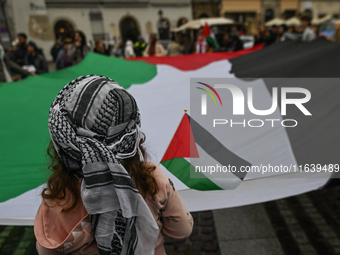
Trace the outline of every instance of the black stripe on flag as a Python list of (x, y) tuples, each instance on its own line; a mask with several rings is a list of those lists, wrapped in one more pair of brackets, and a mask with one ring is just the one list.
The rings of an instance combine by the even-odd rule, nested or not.
[(227, 166), (229, 165), (237, 167), (237, 171), (232, 173), (235, 175), (242, 180), (243, 180), (247, 173), (248, 172), (241, 172), (240, 169), (241, 166), (250, 166), (252, 164), (238, 156), (228, 149), (212, 135), (199, 124), (192, 118), (188, 115), (195, 142), (208, 154), (223, 166)]

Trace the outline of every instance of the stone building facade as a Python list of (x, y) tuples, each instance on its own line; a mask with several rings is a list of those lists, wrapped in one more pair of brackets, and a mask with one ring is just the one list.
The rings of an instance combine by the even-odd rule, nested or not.
[[(157, 33), (161, 39), (168, 41), (171, 27), (176, 27), (180, 24), (192, 19), (192, 6), (190, 0), (83, 0), (8, 0), (5, 7), (6, 19), (0, 13), (0, 41), (5, 47), (9, 44), (8, 35), (10, 33), (13, 41), (17, 33), (22, 32), (26, 33), (30, 39), (35, 41), (44, 51), (46, 56), (50, 59), (49, 51), (57, 37), (71, 37), (75, 30), (82, 30), (86, 36), (89, 43), (93, 45), (95, 38), (103, 39), (107, 44), (114, 38), (120, 38), (124, 41), (130, 39), (135, 41), (140, 34), (147, 40), (150, 33)], [(1, 20), (6, 20), (9, 24), (7, 27)]]

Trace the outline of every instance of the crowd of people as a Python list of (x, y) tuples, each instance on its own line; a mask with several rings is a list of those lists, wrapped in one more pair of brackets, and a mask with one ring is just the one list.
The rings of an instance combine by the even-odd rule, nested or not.
[(38, 47), (34, 41), (28, 41), (26, 33), (19, 33), (14, 47), (5, 50), (1, 45), (0, 50), (0, 56), (1, 60), (0, 69), (0, 81), (4, 81), (8, 82), (22, 79), (30, 75), (36, 75), (48, 72), (49, 70), (48, 63), (42, 50)]
[(285, 41), (290, 40), (299, 40), (303, 42), (309, 42), (314, 40), (319, 37), (324, 37), (331, 41), (340, 41), (340, 20), (334, 22), (334, 29), (335, 33), (331, 37), (326, 34), (319, 33), (319, 26), (311, 24), (311, 17), (307, 15), (301, 17), (301, 26), (288, 26), (284, 24), (279, 26), (273, 25), (268, 29), (262, 24), (259, 28), (259, 32), (256, 38), (255, 44), (262, 43), (266, 46)]
[[(175, 56), (193, 53), (200, 53), (220, 51), (228, 52), (232, 52), (244, 49), (244, 44), (240, 37), (245, 34), (244, 28), (234, 25), (226, 29), (221, 33), (217, 33), (215, 38), (218, 43), (212, 43), (206, 40), (204, 33), (204, 28), (190, 31), (183, 31), (176, 33), (172, 33), (170, 42), (165, 49), (162, 44), (158, 41), (156, 34), (151, 34), (147, 42), (140, 34), (136, 41), (128, 40), (125, 42), (119, 38), (115, 38), (107, 45), (100, 39), (96, 39), (92, 48), (88, 44), (85, 34), (81, 31), (76, 31), (73, 38), (58, 38), (50, 52), (57, 70), (62, 69), (77, 64), (83, 60), (88, 52), (92, 51), (98, 54), (109, 56), (130, 58), (146, 56)], [(22, 79), (30, 75), (38, 75), (49, 71), (49, 66), (43, 51), (34, 41), (29, 41), (26, 34), (18, 33), (15, 46), (6, 50), (0, 45), (0, 81), (6, 81), (8, 82)], [(273, 26), (268, 29), (265, 25), (261, 24), (258, 30), (258, 34), (254, 36), (254, 44), (263, 44), (267, 46), (289, 40), (300, 40), (304, 42), (309, 42), (315, 40), (318, 36), (322, 36), (331, 41), (340, 41), (340, 20), (334, 22), (335, 33), (332, 37), (320, 34), (317, 26), (311, 24), (311, 18), (307, 15), (301, 17), (301, 25), (297, 27), (289, 27), (284, 24), (279, 26)]]

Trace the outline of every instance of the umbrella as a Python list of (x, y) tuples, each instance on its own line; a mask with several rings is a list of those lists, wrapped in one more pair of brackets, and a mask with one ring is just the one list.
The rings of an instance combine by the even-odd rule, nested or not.
[(291, 17), (293, 18), (287, 19), (284, 23), (285, 25), (290, 26), (299, 26), (301, 23), (300, 19), (296, 17)]
[(225, 25), (232, 24), (236, 23), (232, 20), (227, 18), (220, 17), (217, 17), (213, 18), (205, 18), (193, 20), (188, 22), (177, 28), (173, 28), (172, 31), (175, 32), (181, 31), (187, 29), (198, 29), (206, 24), (209, 26), (218, 25)]
[(282, 19), (278, 18), (275, 18), (265, 23), (265, 26), (271, 26), (275, 25), (278, 26), (283, 24), (286, 22)]
[(325, 17), (321, 18), (315, 18), (312, 20), (312, 24), (315, 25), (319, 25), (332, 18), (332, 15), (330, 14), (326, 15)]

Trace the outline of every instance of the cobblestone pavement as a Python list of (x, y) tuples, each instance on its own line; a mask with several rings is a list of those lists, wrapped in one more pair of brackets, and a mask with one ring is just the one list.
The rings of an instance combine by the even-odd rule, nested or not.
[[(195, 223), (192, 235), (186, 239), (176, 240), (166, 236), (165, 243), (167, 255), (227, 255), (254, 255), (340, 255), (340, 185), (308, 193), (284, 199), (248, 206), (210, 211), (205, 211), (192, 213)], [(30, 255), (37, 254), (35, 250), (35, 240), (32, 227), (0, 226), (0, 255)]]
[(187, 238), (178, 240), (171, 238), (167, 236), (165, 240), (165, 248), (168, 255), (188, 255), (186, 254), (195, 255), (220, 255), (219, 248), (214, 221), (213, 212), (211, 211), (203, 211), (201, 212), (193, 212), (192, 215), (194, 219), (194, 227), (191, 236)]

